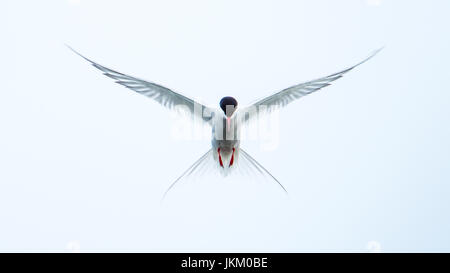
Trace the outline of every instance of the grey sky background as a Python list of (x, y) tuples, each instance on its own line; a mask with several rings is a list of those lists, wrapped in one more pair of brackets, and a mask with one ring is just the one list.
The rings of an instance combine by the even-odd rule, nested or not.
[[(38, 1), (8, 1), (2, 1), (0, 12), (1, 33), (0, 150), (0, 251), (387, 251), (450, 251), (449, 184), (450, 140), (449, 47), (448, 28), (449, 1), (399, 1), (377, 0), (319, 1), (86, 1), (82, 0)], [(380, 54), (333, 84), (290, 105), (280, 113), (279, 145), (272, 151), (261, 150), (259, 141), (247, 141), (241, 145), (281, 181), (289, 192), (289, 198), (282, 197), (270, 184), (208, 178), (212, 182), (189, 185), (161, 207), (160, 199), (166, 188), (211, 146), (209, 141), (177, 140), (170, 136), (173, 120), (170, 113), (155, 103), (116, 84), (63, 45), (67, 43), (86, 56), (110, 68), (158, 83), (211, 104), (217, 104), (222, 96), (231, 95), (244, 104), (295, 84), (339, 71), (360, 61), (378, 47), (387, 46)]]

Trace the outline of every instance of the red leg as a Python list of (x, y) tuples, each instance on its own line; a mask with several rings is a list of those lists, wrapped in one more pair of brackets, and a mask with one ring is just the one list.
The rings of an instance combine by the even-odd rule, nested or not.
[(223, 164), (222, 159), (220, 153), (220, 148), (218, 148), (218, 153), (220, 166), (223, 167), (224, 167)]
[(234, 162), (234, 156), (235, 148), (233, 148), (232, 156), (230, 162), (229, 166), (232, 166)]

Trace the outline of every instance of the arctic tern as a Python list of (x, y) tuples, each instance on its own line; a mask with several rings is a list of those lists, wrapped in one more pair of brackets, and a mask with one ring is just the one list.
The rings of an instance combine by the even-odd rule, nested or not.
[(286, 194), (287, 192), (283, 185), (259, 163), (240, 147), (240, 127), (246, 125), (262, 115), (283, 107), (300, 98), (323, 88), (340, 78), (346, 73), (375, 56), (382, 48), (375, 51), (362, 61), (342, 71), (314, 80), (298, 84), (282, 90), (244, 107), (239, 106), (235, 98), (228, 96), (221, 99), (218, 107), (207, 106), (189, 97), (157, 84), (115, 71), (90, 60), (68, 46), (73, 51), (116, 82), (134, 91), (150, 98), (168, 109), (173, 110), (178, 106), (182, 106), (194, 117), (211, 126), (212, 132), (211, 148), (176, 180), (167, 190), (164, 196), (183, 178), (189, 176), (206, 164), (212, 162), (222, 175), (226, 176), (241, 164), (266, 177), (276, 182)]

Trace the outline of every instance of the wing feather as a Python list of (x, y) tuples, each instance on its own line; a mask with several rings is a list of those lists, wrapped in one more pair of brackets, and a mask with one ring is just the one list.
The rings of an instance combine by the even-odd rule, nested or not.
[[(276, 93), (272, 95), (259, 100), (249, 106), (245, 107), (240, 110), (241, 114), (250, 113), (250, 108), (256, 109), (261, 115), (262, 108), (259, 106), (265, 106), (265, 112), (270, 112), (276, 109), (281, 108), (298, 99), (306, 95), (310, 94), (323, 88), (330, 85), (334, 81), (342, 77), (346, 73), (350, 71), (361, 64), (367, 61), (378, 53), (383, 48), (380, 48), (372, 53), (371, 55), (362, 61), (355, 65), (351, 67), (341, 71), (322, 78), (317, 79), (292, 86)], [(250, 119), (250, 117), (246, 115), (246, 120)]]
[[(203, 117), (203, 113), (207, 108), (210, 113), (214, 113), (215, 109), (206, 106), (190, 98), (163, 86), (118, 72), (96, 63), (85, 57), (70, 47), (68, 46), (71, 50), (84, 59), (89, 62), (96, 68), (103, 72), (104, 75), (115, 80), (115, 82), (128, 88), (136, 92), (152, 99), (168, 109), (173, 110), (178, 105), (184, 105), (189, 109), (190, 113), (198, 115), (205, 121), (211, 121), (211, 116), (207, 117)], [(195, 107), (199, 107), (200, 111), (194, 111)]]

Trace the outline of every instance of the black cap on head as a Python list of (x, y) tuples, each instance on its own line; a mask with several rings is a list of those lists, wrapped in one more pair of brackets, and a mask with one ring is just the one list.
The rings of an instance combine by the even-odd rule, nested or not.
[[(233, 114), (236, 109), (238, 104), (236, 99), (232, 98), (234, 97), (226, 96), (228, 97), (223, 97), (220, 102), (220, 106), (221, 108), (225, 114), (225, 115), (230, 116)], [(228, 111), (232, 111), (231, 112), (227, 114), (227, 104), (229, 109)], [(233, 107), (230, 107), (231, 106)]]

